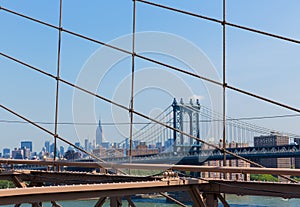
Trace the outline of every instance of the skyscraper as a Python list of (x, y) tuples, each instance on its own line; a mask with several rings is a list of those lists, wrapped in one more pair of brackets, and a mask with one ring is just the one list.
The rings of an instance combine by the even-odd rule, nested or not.
[(103, 142), (103, 133), (101, 121), (99, 118), (98, 128), (97, 126), (96, 135), (96, 145), (101, 145)]
[(45, 141), (45, 146), (46, 152), (50, 152), (50, 141)]
[(32, 141), (21, 141), (21, 149), (25, 149), (25, 148), (30, 150), (31, 153), (32, 151)]
[(54, 151), (55, 146), (53, 142), (51, 145), (50, 143), (50, 151), (49, 149), (50, 154), (55, 152)]
[(63, 146), (60, 146), (60, 152), (61, 156), (63, 156), (65, 152), (63, 151), (65, 151)]
[(84, 142), (84, 150), (88, 151), (88, 139), (85, 139)]
[(3, 151), (3, 157), (6, 158), (10, 158), (10, 149), (8, 148), (4, 148)]

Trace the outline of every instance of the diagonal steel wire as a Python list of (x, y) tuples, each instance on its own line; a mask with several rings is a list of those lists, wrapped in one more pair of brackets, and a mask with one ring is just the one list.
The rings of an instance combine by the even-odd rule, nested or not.
[[(72, 31), (61, 28), (62, 31), (86, 40), (102, 45), (130, 55), (133, 55), (139, 58), (168, 68), (188, 75), (195, 77), (214, 84), (221, 86), (223, 86), (223, 83), (210, 79), (188, 71), (181, 68), (170, 65), (150, 58), (137, 54), (135, 54), (131, 52), (113, 45), (105, 43)], [(227, 83), (225, 87), (232, 90), (246, 95), (251, 96), (264, 101), (290, 110), (293, 111), (300, 113), (300, 109), (275, 101), (249, 92), (245, 90), (240, 89), (230, 85)], [(0, 9), (22, 17), (36, 22), (56, 29), (60, 29), (59, 27), (50, 24), (33, 18), (2, 7)], [(295, 43), (300, 44), (300, 41), (288, 38), (287, 37), (286, 41), (294, 42)], [(282, 39), (281, 36), (274, 35), (277, 39)], [(230, 26), (227, 22), (226, 24)], [(223, 23), (222, 21), (219, 22)]]
[(167, 6), (160, 4), (144, 0), (135, 0), (138, 2), (157, 7), (168, 10), (183, 14), (187, 15), (201, 19), (207, 20), (211, 22), (228, 25), (229, 26), (240, 29), (255, 33), (261, 34), (262, 35), (267, 36), (278, 39), (294, 43), (299, 44), (300, 44), (300, 40), (295, 39), (267, 32), (249, 27), (244, 26), (229, 22), (213, 18), (199, 14), (194, 13), (179, 9), (174, 8), (169, 6)]

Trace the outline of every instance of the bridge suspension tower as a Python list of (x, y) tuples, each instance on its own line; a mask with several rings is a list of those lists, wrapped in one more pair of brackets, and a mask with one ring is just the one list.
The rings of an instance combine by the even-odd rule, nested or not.
[[(200, 133), (199, 125), (200, 111), (200, 103), (198, 98), (194, 104), (192, 99), (191, 98), (189, 103), (184, 103), (182, 98), (180, 100), (179, 104), (175, 98), (174, 99), (172, 104), (173, 112), (173, 126), (174, 128), (187, 133), (193, 136), (198, 137), (199, 137)], [(192, 138), (189, 137), (179, 132), (174, 130), (173, 133), (174, 148), (174, 152), (186, 152), (190, 150), (192, 146), (196, 147), (200, 147), (200, 143)]]

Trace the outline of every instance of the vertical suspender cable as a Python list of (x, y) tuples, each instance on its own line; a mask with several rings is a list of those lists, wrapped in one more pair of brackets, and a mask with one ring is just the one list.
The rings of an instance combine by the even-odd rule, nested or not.
[(57, 151), (57, 145), (58, 127), (58, 117), (59, 99), (59, 92), (60, 74), (60, 63), (61, 49), (61, 45), (62, 27), (62, 0), (60, 0), (59, 7), (59, 25), (58, 36), (58, 40), (57, 59), (57, 67), (56, 86), (56, 94), (55, 113), (55, 120), (54, 139), (54, 154), (53, 158), (54, 162), (55, 162)]
[[(223, 76), (222, 74), (223, 78), (223, 148), (226, 149), (226, 0), (223, 0), (223, 21), (222, 25), (223, 31), (223, 36), (222, 34), (223, 41), (222, 45), (223, 49)], [(224, 155), (223, 160), (223, 166), (226, 166), (226, 155), (225, 151), (223, 151)], [(225, 172), (224, 177), (226, 180), (226, 174)]]
[(136, 23), (136, 0), (133, 0), (133, 12), (132, 31), (132, 62), (131, 81), (131, 91), (130, 108), (130, 112), (129, 110), (130, 116), (130, 139), (129, 154), (130, 164), (132, 161), (132, 154), (133, 132), (133, 122), (134, 98), (134, 86), (135, 68), (135, 41)]

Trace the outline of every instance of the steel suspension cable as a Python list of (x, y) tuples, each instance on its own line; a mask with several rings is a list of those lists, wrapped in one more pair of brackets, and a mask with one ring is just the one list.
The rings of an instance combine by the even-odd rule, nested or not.
[[(226, 23), (226, 0), (223, 0), (223, 13), (222, 32), (222, 66), (223, 70), (222, 75), (223, 73), (223, 138), (222, 140), (223, 144), (223, 148), (226, 149), (226, 84), (227, 86), (226, 79)], [(227, 165), (226, 160), (226, 154), (224, 151), (223, 156), (223, 166), (225, 166)], [(225, 180), (227, 176), (225, 172), (224, 175)]]
[[(59, 82), (60, 74), (60, 68), (61, 50), (61, 42), (62, 30), (61, 32), (62, 24), (62, 0), (59, 0), (59, 23), (58, 38), (57, 57), (57, 66), (56, 85), (55, 104), (55, 117), (54, 134), (57, 135), (58, 135), (58, 122), (59, 104), (59, 86), (60, 80)], [(55, 135), (54, 138), (54, 154), (53, 159), (55, 163), (57, 151), (57, 139)]]
[(130, 132), (129, 136), (130, 140), (129, 149), (129, 160), (131, 164), (132, 162), (132, 156), (133, 138), (133, 122), (134, 116), (133, 118), (134, 112), (133, 114), (134, 106), (134, 92), (135, 86), (134, 88), (135, 80), (135, 42), (136, 24), (136, 2), (137, 1), (133, 0), (132, 25), (132, 49), (131, 54), (132, 52), (131, 63), (131, 67), (132, 65), (131, 72), (131, 88), (130, 107), (130, 111), (129, 109), (130, 117)]
[(178, 9), (160, 4), (144, 0), (137, 0), (135, 1), (140, 2), (149, 5), (164, 9), (187, 15), (192, 16), (197, 18), (206, 20), (212, 22), (221, 24), (225, 24), (225, 25), (244, 30), (251, 32), (260, 34), (266, 36), (272, 37), (273, 38), (282, 40), (298, 44), (300, 44), (300, 40), (295, 39), (286, 37), (284, 36), (278, 35), (260, 30), (244, 26), (240, 25), (225, 21), (220, 20), (206, 16), (183, 10)]
[[(132, 52), (126, 50), (100, 41), (94, 39), (62, 28), (61, 30), (67, 33), (92, 42), (108, 47), (130, 55), (133, 55), (140, 58), (145, 60), (159, 65), (164, 66), (170, 69), (186, 74), (203, 80), (220, 86), (224, 85), (220, 82), (216, 81), (182, 69), (162, 62), (137, 54), (132, 54)], [(300, 109), (275, 101), (249, 92), (241, 89), (239, 89), (233, 86), (230, 86), (227, 82), (226, 87), (227, 88), (237, 92), (250, 96), (251, 96), (264, 101), (296, 112), (300, 113)], [(49, 26), (56, 29), (60, 29), (57, 26), (41, 21), (13, 11), (9, 10), (5, 8), (1, 7), (0, 9), (17, 15), (44, 25)], [(294, 40), (295, 43), (300, 44), (300, 41)], [(222, 23), (222, 21), (219, 22)]]

